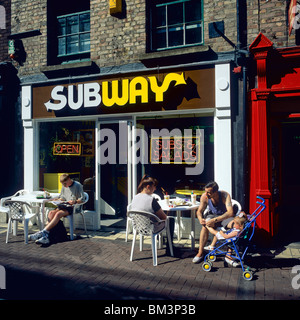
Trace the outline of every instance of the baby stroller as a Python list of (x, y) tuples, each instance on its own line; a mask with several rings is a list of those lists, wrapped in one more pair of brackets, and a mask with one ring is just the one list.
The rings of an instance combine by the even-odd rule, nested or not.
[(218, 255), (226, 255), (228, 251), (227, 250), (229, 247), (232, 251), (231, 258), (236, 260), (240, 263), (242, 270), (243, 274), (242, 275), (244, 279), (249, 281), (253, 279), (253, 275), (249, 268), (245, 269), (243, 262), (246, 254), (251, 243), (255, 230), (256, 223), (256, 219), (266, 207), (264, 199), (258, 196), (256, 197), (260, 200), (256, 202), (259, 205), (253, 213), (249, 217), (248, 215), (248, 220), (245, 224), (243, 229), (237, 238), (235, 237), (218, 241), (214, 250), (210, 251), (204, 258), (204, 261), (202, 265), (202, 269), (207, 272), (211, 271), (212, 265)]

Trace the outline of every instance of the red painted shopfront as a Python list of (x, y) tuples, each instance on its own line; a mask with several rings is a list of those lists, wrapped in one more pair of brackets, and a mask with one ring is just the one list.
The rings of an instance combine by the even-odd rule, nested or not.
[(249, 48), (256, 62), (256, 87), (250, 90), (249, 95), (250, 102), (249, 109), (249, 167), (250, 189), (249, 208), (252, 213), (256, 206), (256, 195), (260, 196), (266, 199), (267, 206), (265, 212), (258, 218), (258, 225), (264, 240), (268, 243), (276, 238), (299, 241), (300, 213), (300, 47), (275, 48), (270, 40), (260, 33)]

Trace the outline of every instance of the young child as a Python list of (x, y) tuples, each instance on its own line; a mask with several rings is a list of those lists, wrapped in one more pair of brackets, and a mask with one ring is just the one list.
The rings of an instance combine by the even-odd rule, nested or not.
[[(208, 251), (214, 250), (216, 242), (221, 239), (216, 238), (218, 237), (216, 236), (215, 235), (210, 245), (203, 248)], [(246, 221), (250, 221), (249, 219), (250, 215), (249, 217), (244, 211), (241, 211), (237, 217), (244, 218), (246, 223)], [(234, 218), (232, 218), (232, 220), (227, 224), (225, 228), (228, 230), (232, 229), (234, 224)], [(213, 231), (209, 231), (213, 234), (218, 232), (214, 232), (215, 230)]]
[(233, 220), (233, 221), (229, 223), (229, 230), (224, 232), (223, 230), (218, 231), (210, 227), (207, 227), (207, 228), (210, 232), (216, 236), (217, 240), (222, 240), (232, 238), (238, 236), (239, 234), (243, 229), (244, 225), (247, 220), (245, 217), (236, 216)]
[[(218, 240), (230, 239), (231, 238), (239, 236), (240, 232), (242, 231), (247, 220), (247, 218), (246, 214), (239, 214), (241, 215), (237, 216), (228, 224), (229, 230), (224, 232), (223, 230), (218, 231), (210, 227), (207, 227), (210, 233), (214, 234), (215, 236), (213, 241), (214, 243)], [(226, 262), (234, 267), (238, 267), (238, 263), (231, 258), (231, 254), (232, 250), (229, 248), (227, 253), (225, 257)]]

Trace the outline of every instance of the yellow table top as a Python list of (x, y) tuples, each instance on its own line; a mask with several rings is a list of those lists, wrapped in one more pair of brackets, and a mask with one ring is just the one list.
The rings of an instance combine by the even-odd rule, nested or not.
[[(174, 193), (186, 195), (191, 195), (192, 190), (180, 189), (174, 191), (176, 192)], [(197, 195), (201, 195), (206, 191), (202, 190), (193, 190), (193, 193)]]

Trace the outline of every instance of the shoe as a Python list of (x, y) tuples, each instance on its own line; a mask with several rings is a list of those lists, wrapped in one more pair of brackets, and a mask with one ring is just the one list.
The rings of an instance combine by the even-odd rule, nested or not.
[(50, 243), (49, 237), (48, 236), (44, 236), (39, 239), (34, 242), (38, 244), (43, 244), (45, 245)]
[(42, 236), (43, 238), (43, 232), (41, 231), (39, 231), (35, 233), (28, 236), (28, 240), (32, 240), (34, 241), (40, 239)]
[(208, 251), (212, 251), (216, 248), (212, 246), (210, 244), (209, 246), (205, 246), (204, 249), (204, 250)]
[(203, 255), (199, 257), (197, 256), (195, 256), (192, 261), (195, 265), (196, 264), (202, 261), (203, 257)]
[(239, 263), (233, 260), (226, 257), (225, 258), (224, 264), (226, 261), (227, 265), (231, 265), (231, 266), (236, 268), (237, 266), (238, 268)]

